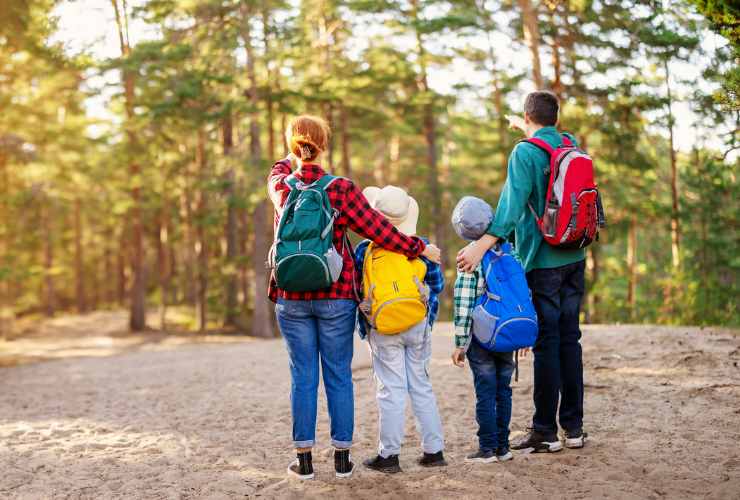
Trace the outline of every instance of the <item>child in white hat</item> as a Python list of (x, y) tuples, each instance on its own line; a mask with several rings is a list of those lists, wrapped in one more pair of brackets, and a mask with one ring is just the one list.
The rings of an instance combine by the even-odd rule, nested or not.
[[(410, 397), (418, 428), (421, 432), (423, 455), (417, 462), (424, 467), (446, 466), (443, 453), (444, 441), (441, 419), (428, 373), (428, 366), (431, 355), (431, 330), (439, 309), (438, 295), (443, 291), (444, 281), (439, 265), (421, 256), (423, 264), (411, 262), (418, 269), (422, 269), (423, 284), (418, 283), (426, 308), (423, 319), (407, 329), (399, 332), (383, 333), (377, 316), (384, 305), (373, 307), (367, 302), (374, 298), (365, 296), (360, 308), (365, 314), (359, 314), (359, 332), (363, 339), (367, 337), (372, 353), (373, 367), (377, 390), (376, 395), (379, 411), (379, 447), (377, 456), (364, 461), (364, 465), (373, 470), (388, 473), (401, 472), (399, 455), (404, 436), (406, 396)], [(387, 186), (383, 188), (373, 187), (366, 188), (363, 192), (373, 208), (381, 213), (401, 232), (409, 236), (415, 236), (419, 213), (418, 203), (404, 190), (395, 186)], [(376, 252), (370, 246), (372, 255), (367, 257), (369, 241), (362, 241), (356, 249), (357, 269), (365, 269), (366, 256), (375, 267), (376, 261), (391, 260), (395, 256)], [(366, 296), (374, 284), (365, 283)], [(400, 281), (392, 285), (397, 288), (405, 286)], [(368, 280), (366, 271), (364, 281)]]

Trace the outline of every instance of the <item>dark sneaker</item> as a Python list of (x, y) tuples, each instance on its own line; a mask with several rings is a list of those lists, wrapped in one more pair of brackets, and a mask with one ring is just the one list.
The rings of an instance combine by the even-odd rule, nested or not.
[(302, 480), (314, 479), (314, 473), (312, 463), (312, 455), (310, 451), (308, 452), (298, 453), (295, 461), (289, 466), (287, 471), (289, 476)]
[(507, 448), (500, 448), (496, 450), (496, 457), (499, 462), (503, 462), (508, 461), (513, 459), (513, 455), (509, 449)]
[(365, 460), (363, 463), (367, 468), (377, 471), (392, 474), (402, 472), (400, 467), (398, 455), (391, 455), (385, 458), (379, 455), (374, 458)]
[(429, 454), (431, 453), (424, 453), (422, 457), (416, 462), (423, 467), (434, 467), (447, 466), (447, 463), (444, 458), (443, 451), (438, 451), (440, 452)]
[(347, 478), (351, 477), (354, 471), (354, 464), (351, 459), (350, 449), (334, 450), (335, 474), (337, 478)]
[(519, 441), (512, 445), (510, 449), (517, 450), (530, 450), (535, 453), (548, 452), (548, 453), (561, 451), (563, 449), (563, 445), (555, 433), (549, 434), (540, 433), (532, 428), (527, 435)]
[(564, 435), (565, 447), (573, 449), (583, 448), (587, 440), (588, 434), (583, 432), (582, 428), (574, 431), (570, 431), (564, 430)]
[(470, 454), (465, 457), (465, 462), (472, 463), (492, 463), (497, 461), (496, 453), (492, 450), (478, 450), (478, 451)]

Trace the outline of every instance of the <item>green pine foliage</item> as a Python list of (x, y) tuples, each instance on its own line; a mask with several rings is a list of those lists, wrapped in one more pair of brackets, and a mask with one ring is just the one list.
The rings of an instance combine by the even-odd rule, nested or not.
[[(521, 5), (532, 7), (539, 32), (538, 47), (544, 84), (563, 99), (562, 123), (596, 159), (597, 178), (604, 195), (609, 227), (588, 251), (588, 287), (583, 319), (593, 322), (642, 322), (738, 325), (738, 163), (740, 112), (738, 101), (738, 10), (733, 3), (691, 0), (642, 2), (608, 0), (553, 2), (494, 0), (405, 1), (361, 0), (141, 0), (135, 8), (114, 0), (122, 20), (147, 24), (153, 33), (110, 60), (67, 51), (53, 36), (57, 29), (53, 0), (7, 0), (0, 11), (0, 335), (10, 332), (16, 317), (131, 306), (137, 277), (142, 280), (150, 327), (273, 333), (274, 328), (265, 310), (264, 248), (272, 239), (271, 214), (265, 196), (265, 176), (273, 161), (285, 156), (284, 127), (290, 116), (305, 112), (325, 116), (334, 130), (325, 162), (334, 173), (351, 177), (360, 185), (395, 184), (408, 188), (421, 204), (420, 230), (446, 250), (448, 283), (454, 278), (454, 253), (462, 246), (449, 227), (449, 213), (459, 197), (471, 193), (495, 203), (505, 178), (507, 155), (522, 135), (509, 129), (504, 115), (519, 113), (533, 74), (507, 56), (531, 61), (531, 44), (525, 40)], [(669, 132), (677, 127), (678, 107), (687, 103), (694, 111), (696, 143), (671, 147)], [(103, 100), (110, 118), (94, 120), (89, 112), (90, 99)], [(710, 28), (727, 39), (708, 52), (702, 41)], [(701, 76), (688, 82), (679, 70), (686, 63), (701, 66)], [(679, 221), (677, 256), (672, 251), (672, 218)], [(141, 248), (143, 267), (136, 272), (136, 248)], [(677, 197), (671, 196), (672, 170), (676, 172)]]

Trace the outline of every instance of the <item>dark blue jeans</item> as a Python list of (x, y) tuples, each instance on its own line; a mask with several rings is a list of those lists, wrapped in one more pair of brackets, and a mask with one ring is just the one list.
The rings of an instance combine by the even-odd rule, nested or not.
[(290, 301), (280, 299), (276, 307), (276, 316), (289, 353), (291, 378), (291, 407), (293, 419), (293, 441), (296, 448), (314, 447), (317, 412), (317, 402), (319, 378), (319, 365), (321, 368), (328, 405), (332, 443), (336, 448), (348, 448), (352, 445), (354, 417), (353, 387), (351, 365), (353, 354), (353, 335), (356, 318), (356, 303), (351, 300)]
[(534, 404), (533, 429), (546, 434), (557, 432), (556, 418), (560, 399), (559, 416), (560, 426), (567, 431), (575, 431), (582, 428), (584, 395), (582, 353), (580, 342), (579, 314), (581, 301), (584, 293), (584, 280), (585, 260), (556, 268), (531, 270), (527, 275), (527, 281), (532, 292), (539, 325), (539, 332), (534, 348)]
[(477, 341), (473, 339), (466, 354), (473, 374), (476, 397), (476, 420), (479, 426), (478, 434), (480, 450), (495, 452), (498, 449), (509, 449), (509, 427), (512, 410), (512, 390), (510, 384), (514, 369), (513, 352), (501, 353), (488, 351), (479, 345)]

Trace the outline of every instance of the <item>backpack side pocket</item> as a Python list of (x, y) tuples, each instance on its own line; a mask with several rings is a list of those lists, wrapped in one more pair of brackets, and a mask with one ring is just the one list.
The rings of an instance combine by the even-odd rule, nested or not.
[(472, 316), (473, 320), (472, 330), (475, 337), (484, 347), (490, 348), (494, 335), (497, 323), (499, 318), (493, 315), (486, 310), (483, 305), (479, 305), (474, 308)]

